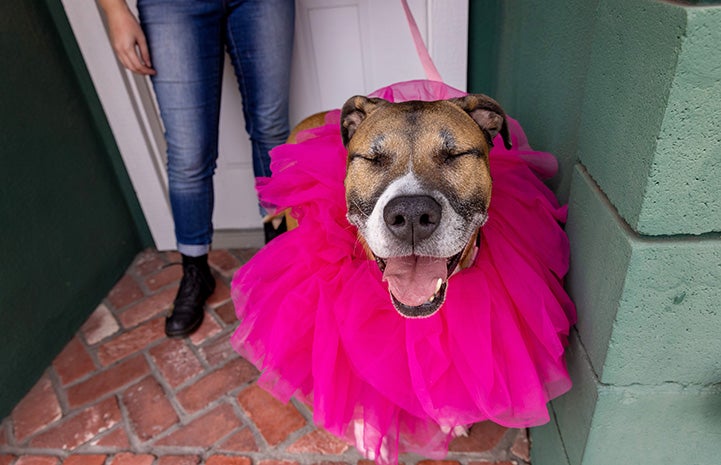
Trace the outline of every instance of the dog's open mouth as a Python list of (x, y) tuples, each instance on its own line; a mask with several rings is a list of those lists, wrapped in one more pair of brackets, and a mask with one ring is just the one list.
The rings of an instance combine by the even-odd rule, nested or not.
[(449, 258), (410, 255), (410, 256), (383, 258), (376, 257), (376, 261), (383, 274), (383, 280), (387, 281), (392, 301), (396, 310), (404, 316), (413, 318), (426, 317), (435, 313), (445, 301), (448, 279), (458, 264), (462, 254), (461, 252)]

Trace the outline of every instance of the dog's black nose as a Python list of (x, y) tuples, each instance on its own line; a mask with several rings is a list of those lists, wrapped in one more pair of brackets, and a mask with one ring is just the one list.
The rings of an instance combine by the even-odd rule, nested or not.
[(441, 219), (441, 206), (431, 196), (403, 196), (397, 197), (388, 202), (384, 209), (384, 221), (392, 233), (401, 240), (414, 244), (429, 237), (438, 226)]

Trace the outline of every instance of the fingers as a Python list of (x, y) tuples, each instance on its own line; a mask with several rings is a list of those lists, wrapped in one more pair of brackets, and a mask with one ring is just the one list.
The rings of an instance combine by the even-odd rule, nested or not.
[(109, 30), (113, 48), (120, 62), (128, 69), (133, 72), (143, 75), (154, 75), (156, 73), (151, 64), (149, 51), (146, 39), (142, 29), (135, 18), (127, 8), (119, 8), (112, 11), (108, 16)]
[(141, 31), (140, 35), (129, 35), (121, 42), (115, 45), (116, 54), (121, 63), (129, 70), (138, 74), (145, 75), (155, 75), (156, 71), (152, 68), (148, 46), (144, 36)]
[[(141, 58), (145, 66), (152, 70), (152, 65), (150, 57), (149, 49), (144, 35), (138, 40), (138, 50), (140, 54), (140, 58)], [(153, 75), (155, 72), (153, 69)]]
[(118, 57), (121, 62), (126, 68), (135, 73), (143, 75), (155, 75), (156, 71), (150, 66), (149, 59), (149, 54), (146, 46), (144, 51), (141, 46), (136, 47), (134, 43), (133, 46), (117, 52)]

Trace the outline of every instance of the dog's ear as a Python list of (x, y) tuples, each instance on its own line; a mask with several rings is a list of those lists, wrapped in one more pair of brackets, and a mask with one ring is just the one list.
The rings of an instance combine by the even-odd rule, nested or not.
[(343, 143), (346, 147), (354, 134), (357, 128), (364, 119), (379, 107), (389, 103), (388, 101), (378, 98), (370, 98), (360, 95), (349, 98), (343, 106), (341, 112), (341, 133)]
[(481, 128), (486, 133), (489, 142), (492, 147), (492, 142), (496, 135), (500, 133), (507, 149), (511, 149), (511, 141), (508, 129), (505, 112), (497, 102), (488, 96), (481, 94), (470, 94), (464, 97), (451, 99), (449, 101), (464, 110)]

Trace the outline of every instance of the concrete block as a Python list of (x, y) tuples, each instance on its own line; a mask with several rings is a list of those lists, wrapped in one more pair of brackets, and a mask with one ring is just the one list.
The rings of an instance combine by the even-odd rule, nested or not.
[(543, 426), (535, 427), (530, 429), (530, 438), (532, 446), (531, 451), (531, 463), (536, 464), (570, 465), (562, 442), (559, 429), (555, 419), (555, 415), (552, 412), (552, 418), (550, 422)]
[(680, 233), (697, 234), (721, 230), (721, 151), (721, 45), (721, 7), (711, 8), (686, 8), (687, 23), (662, 125), (660, 131), (643, 202), (639, 213), (638, 230), (644, 234), (655, 235)]
[(574, 175), (567, 228), (571, 244), (571, 265), (568, 278), (568, 289), (578, 308), (578, 331), (593, 367), (603, 383), (620, 385), (641, 384), (657, 384), (667, 382), (708, 384), (721, 382), (721, 337), (721, 236), (651, 239), (635, 234), (618, 215), (605, 196), (579, 164)]
[[(676, 384), (617, 386), (602, 384), (595, 375), (578, 337), (574, 334), (568, 354), (569, 370), (575, 385), (572, 391), (552, 402), (560, 432), (561, 450), (545, 425), (540, 431), (544, 440), (549, 441), (533, 459), (533, 465), (556, 465), (567, 460), (570, 465), (612, 465), (632, 463), (638, 465), (678, 464), (715, 465), (721, 456), (721, 385), (697, 386)], [(549, 452), (555, 446), (555, 455)], [(534, 439), (534, 449), (539, 443)]]
[(599, 4), (593, 38), (578, 138), (579, 158), (632, 229), (645, 235), (701, 234), (721, 230), (721, 190), (717, 187), (721, 174), (721, 83), (721, 46), (721, 7), (698, 7), (654, 0), (609, 0)]
[(622, 221), (618, 220), (613, 208), (584, 169), (577, 164), (573, 177), (566, 230), (569, 236), (571, 251), (571, 262), (567, 280), (567, 288), (576, 305), (578, 312), (577, 327), (596, 371), (602, 374), (614, 324), (626, 282), (626, 276), (632, 253), (632, 248)]
[[(553, 401), (552, 405), (567, 460), (572, 465), (581, 464), (592, 425), (599, 392), (599, 383), (578, 336), (577, 332), (571, 332), (571, 343), (567, 349), (566, 356), (569, 374), (573, 383), (571, 391)], [(544, 465), (543, 463), (539, 464), (534, 461), (534, 465)]]

